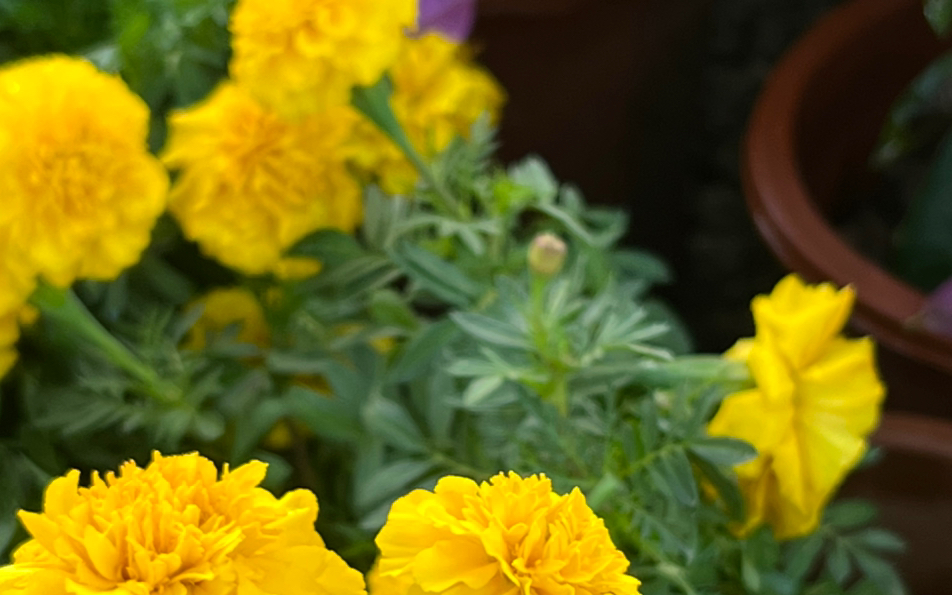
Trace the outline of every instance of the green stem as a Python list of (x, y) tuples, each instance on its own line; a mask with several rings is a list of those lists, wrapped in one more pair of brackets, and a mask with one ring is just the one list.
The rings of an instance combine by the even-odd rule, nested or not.
[(352, 103), (356, 109), (362, 113), (396, 144), (436, 194), (436, 207), (445, 213), (450, 213), (455, 202), (451, 195), (410, 141), (395, 115), (390, 104), (392, 90), (390, 81), (384, 76), (380, 81), (369, 87), (355, 87), (352, 92)]
[(175, 393), (159, 376), (155, 370), (146, 364), (102, 326), (70, 289), (59, 289), (41, 281), (30, 298), (31, 303), (40, 310), (44, 317), (54, 322), (67, 333), (80, 338), (91, 344), (112, 363), (140, 382), (147, 393), (158, 401), (171, 402), (176, 400)]

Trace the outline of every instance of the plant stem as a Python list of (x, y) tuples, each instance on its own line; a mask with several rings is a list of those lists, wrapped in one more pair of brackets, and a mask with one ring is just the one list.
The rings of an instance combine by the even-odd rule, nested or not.
[(112, 363), (140, 382), (145, 392), (158, 401), (169, 403), (177, 401), (175, 390), (162, 380), (156, 371), (141, 360), (105, 328), (97, 320), (70, 289), (57, 288), (41, 281), (29, 300), (45, 317), (61, 326), (66, 333), (74, 335), (91, 344)]
[[(352, 94), (352, 104), (372, 122), (389, 138), (396, 144), (430, 187), (434, 190), (437, 208), (445, 213), (451, 213), (456, 202), (411, 142), (394, 114), (390, 102), (392, 91), (389, 80), (384, 76), (380, 81), (370, 87), (354, 87)], [(457, 209), (459, 215), (461, 210)]]

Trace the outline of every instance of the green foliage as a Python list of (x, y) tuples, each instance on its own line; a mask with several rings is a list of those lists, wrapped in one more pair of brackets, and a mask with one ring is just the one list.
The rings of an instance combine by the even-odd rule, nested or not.
[(934, 31), (941, 36), (947, 36), (952, 29), (952, 1), (948, 0), (925, 0), (924, 5), (924, 13), (927, 20)]

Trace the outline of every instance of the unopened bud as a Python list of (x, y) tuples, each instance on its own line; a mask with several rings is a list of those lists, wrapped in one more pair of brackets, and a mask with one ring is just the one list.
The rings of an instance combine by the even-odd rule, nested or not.
[(553, 276), (560, 272), (564, 264), (567, 253), (567, 247), (564, 241), (553, 233), (544, 233), (535, 237), (529, 246), (528, 257), (528, 263), (530, 270), (534, 273), (547, 277)]

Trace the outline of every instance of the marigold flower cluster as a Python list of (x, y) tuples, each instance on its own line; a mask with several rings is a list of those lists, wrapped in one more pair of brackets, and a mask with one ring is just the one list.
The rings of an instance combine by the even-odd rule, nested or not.
[(484, 112), (496, 117), (504, 95), (489, 75), (471, 64), (461, 46), (432, 33), (413, 40), (406, 36), (416, 25), (417, 1), (403, 0), (381, 3), (368, 0), (239, 0), (234, 10), (230, 26), (233, 36), (232, 79), (199, 105), (174, 113), (169, 119), (170, 139), (162, 158), (168, 167), (180, 172), (170, 196), (170, 208), (185, 232), (210, 257), (247, 274), (274, 273), (287, 278), (316, 273), (316, 264), (285, 259), (284, 252), (308, 233), (324, 227), (352, 231), (362, 219), (360, 188), (350, 169), (360, 169), (363, 178), (377, 179), (389, 193), (407, 193), (417, 181), (418, 173), (396, 145), (348, 105), (353, 86), (372, 84), (389, 71), (395, 90), (391, 106), (415, 147), (427, 158), (446, 148), (455, 135), (466, 136), (473, 122)]
[(543, 475), (534, 475), (524, 479), (513, 472), (479, 484), (469, 479), (452, 476), (441, 478), (433, 492), (416, 490), (394, 502), (386, 523), (376, 539), (381, 553), (371, 581), (373, 595), (415, 594), (546, 595), (593, 595), (598, 594), (637, 595), (640, 582), (626, 573), (630, 562), (613, 544), (603, 521), (594, 514), (577, 488), (567, 495), (554, 494), (550, 480)]
[(751, 304), (757, 330), (754, 339), (741, 339), (725, 356), (747, 362), (756, 387), (728, 396), (708, 427), (710, 435), (735, 437), (747, 441), (757, 449), (759, 456), (754, 460), (735, 467), (747, 507), (747, 520), (741, 531), (749, 530), (767, 521), (781, 540), (807, 534), (816, 528), (825, 505), (850, 469), (859, 461), (867, 447), (867, 437), (877, 424), (884, 389), (875, 367), (873, 343), (867, 338), (848, 339), (839, 335), (851, 312), (855, 296), (851, 287), (838, 290), (828, 284), (808, 286), (794, 274), (783, 279), (769, 296), (757, 296)]
[(230, 66), (232, 77), (262, 103), (285, 116), (300, 117), (349, 103), (351, 88), (357, 85), (367, 86), (376, 82), (396, 59), (405, 31), (414, 29), (417, 19), (417, 0), (240, 0), (235, 7), (231, 21), (233, 56)]
[(235, 593), (264, 593), (284, 595), (357, 595), (365, 592), (363, 578), (325, 545), (313, 526), (319, 509), (315, 496), (307, 490), (293, 490), (279, 499), (258, 486), (265, 476), (266, 464), (255, 461), (230, 471), (226, 466), (220, 477), (214, 463), (196, 454), (164, 457), (156, 453), (148, 467), (140, 468), (130, 461), (122, 466), (118, 475), (110, 473), (103, 479), (94, 473), (90, 488), (80, 487), (78, 470), (53, 481), (47, 489), (43, 513), (20, 512), (20, 519), (32, 538), (14, 552), (12, 565), (0, 568), (0, 592), (11, 595), (63, 595), (81, 593), (115, 593), (171, 595), (231, 595)]
[(111, 280), (136, 261), (148, 243), (155, 220), (165, 208), (168, 176), (161, 164), (147, 150), (149, 111), (144, 102), (132, 93), (118, 77), (99, 72), (91, 63), (78, 58), (56, 55), (17, 61), (0, 69), (0, 193), (4, 201), (0, 216), (0, 252), (3, 262), (0, 271), (0, 317), (4, 322), (0, 342), (5, 367), (11, 363), (12, 344), (18, 333), (9, 321), (15, 320), (39, 277), (58, 287), (68, 287), (77, 279)]

